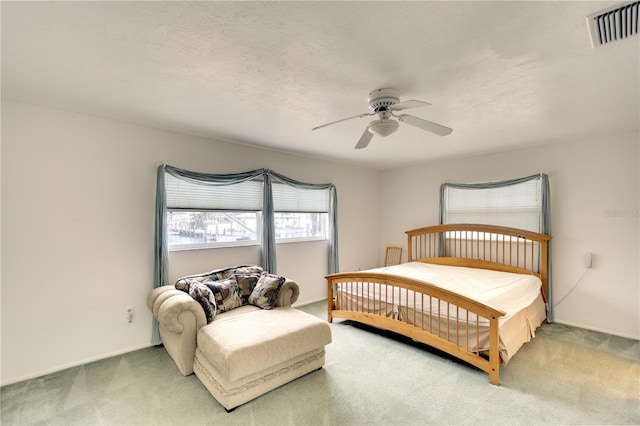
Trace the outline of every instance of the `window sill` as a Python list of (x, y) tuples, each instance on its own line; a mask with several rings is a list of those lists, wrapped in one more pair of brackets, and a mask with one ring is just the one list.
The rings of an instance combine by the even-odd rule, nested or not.
[(203, 250), (225, 248), (243, 247), (254, 246), (259, 246), (259, 243), (255, 241), (248, 241), (245, 243), (240, 242), (228, 243), (223, 243), (199, 244), (185, 245), (173, 246), (169, 246), (168, 250), (169, 252), (180, 251)]
[[(228, 243), (203, 244), (191, 245), (171, 246), (167, 249), (170, 252), (186, 251), (197, 250), (222, 249), (240, 247), (259, 246), (259, 243), (254, 241), (249, 241), (245, 243), (240, 242)], [(323, 238), (301, 238), (297, 239), (290, 239), (276, 240), (276, 245), (285, 244), (305, 243), (322, 242), (328, 242), (328, 240)]]

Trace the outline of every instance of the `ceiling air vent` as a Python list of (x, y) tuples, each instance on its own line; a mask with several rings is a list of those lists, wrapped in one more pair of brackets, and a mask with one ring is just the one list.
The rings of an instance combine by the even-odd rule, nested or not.
[(598, 47), (626, 39), (633, 36), (638, 35), (640, 1), (636, 1), (615, 6), (588, 16), (587, 21), (591, 37), (593, 47)]

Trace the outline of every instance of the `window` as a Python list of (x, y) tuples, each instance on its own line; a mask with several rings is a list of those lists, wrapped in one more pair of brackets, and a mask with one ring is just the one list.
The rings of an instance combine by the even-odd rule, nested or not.
[(277, 182), (273, 182), (272, 188), (274, 207), (275, 236), (277, 242), (288, 242), (304, 240), (326, 240), (328, 236), (329, 189), (308, 189)]
[[(547, 233), (548, 215), (543, 208), (545, 195), (543, 193), (545, 175), (540, 174), (508, 181), (473, 184), (443, 184), (441, 190), (441, 215), (442, 223), (471, 223), (503, 226), (537, 232)], [(491, 241), (497, 242), (498, 235), (490, 233), (447, 232), (442, 243), (445, 253), (457, 247), (477, 250), (478, 256), (485, 256), (480, 254), (488, 249), (488, 258), (492, 260), (505, 256), (504, 252), (500, 253)], [(525, 264), (525, 250), (520, 250), (521, 240), (515, 237), (510, 241), (514, 249), (509, 255), (515, 254), (517, 261), (511, 265)], [(539, 253), (534, 251), (535, 263), (539, 262)], [(478, 240), (489, 244), (476, 245)]]
[(192, 182), (179, 179), (166, 173), (165, 180), (167, 211), (167, 242), (171, 250), (215, 247), (219, 246), (259, 244), (262, 203), (262, 181), (256, 179), (230, 185)]
[(183, 249), (209, 247), (225, 245), (259, 244), (259, 232), (258, 225), (260, 221), (258, 212), (210, 211), (195, 211), (167, 210), (167, 243), (173, 249)]
[[(551, 231), (549, 177), (543, 173), (501, 182), (493, 182), (473, 184), (456, 184), (446, 183), (441, 185), (440, 192), (440, 222), (444, 224), (449, 223), (476, 223), (512, 227), (550, 235)], [(552, 257), (550, 251), (547, 258), (548, 280), (547, 306), (548, 312), (546, 317), (553, 322), (553, 315), (551, 261)], [(463, 235), (445, 236), (445, 238), (458, 239), (467, 238)], [(474, 236), (474, 238), (487, 238), (484, 236)], [(536, 261), (541, 261), (539, 256)]]
[(276, 212), (274, 215), (276, 235), (276, 241), (281, 242), (287, 241), (312, 240), (323, 240), (327, 239), (328, 218), (328, 213), (308, 213), (286, 212)]
[[(167, 211), (166, 225), (169, 250), (181, 250), (227, 246), (248, 245), (260, 244), (261, 240), (263, 184), (262, 178), (258, 178), (228, 185), (190, 182), (165, 174), (165, 180)], [(328, 239), (329, 222), (329, 190), (302, 188), (279, 182), (273, 182), (272, 187), (274, 210), (275, 237), (277, 242), (290, 242)]]
[(461, 185), (451, 184), (444, 184), (442, 196), (442, 223), (474, 223), (504, 226), (528, 230), (541, 233), (542, 213), (542, 206), (541, 179), (537, 178), (506, 185), (496, 184)]
[[(194, 230), (190, 238), (203, 240), (195, 243), (197, 247), (219, 244), (220, 229), (228, 229), (226, 236), (232, 235), (235, 240), (228, 244), (238, 244), (254, 235), (260, 246), (260, 266), (272, 273), (277, 273), (275, 225), (276, 219), (282, 229), (297, 227), (296, 232), (282, 234), (285, 239), (300, 234), (301, 230), (311, 235), (322, 234), (325, 214), (329, 223), (324, 229), (329, 248), (327, 273), (336, 273), (339, 269), (337, 221), (337, 193), (334, 183), (314, 184), (297, 181), (265, 168), (238, 173), (224, 174), (201, 173), (177, 168), (163, 163), (158, 165), (155, 210), (154, 261), (154, 288), (168, 284), (169, 249), (168, 238), (169, 225), (173, 226), (179, 237), (180, 227), (191, 226)], [(288, 193), (284, 186), (290, 186), (296, 189), (292, 197), (282, 196), (273, 197), (275, 180), (282, 186), (282, 194)], [(311, 199), (325, 199), (323, 203), (299, 203), (309, 198), (304, 196), (309, 190), (315, 194)], [(154, 341), (159, 339), (157, 323), (154, 323)], [(179, 239), (173, 235), (174, 251), (179, 245)], [(285, 203), (288, 199), (296, 204)]]

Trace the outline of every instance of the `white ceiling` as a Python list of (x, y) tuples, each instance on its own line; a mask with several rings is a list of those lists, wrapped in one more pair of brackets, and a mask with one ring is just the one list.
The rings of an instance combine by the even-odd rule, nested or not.
[[(517, 2), (202, 2), (2, 2), (2, 98), (62, 108), (236, 142), (383, 169), (416, 162), (469, 155), (627, 131), (639, 131), (639, 37), (597, 49), (592, 49), (584, 17), (616, 3), (591, 1)], [(367, 111), (367, 93), (382, 86), (400, 89), (403, 100), (416, 99), (430, 102), (432, 106), (405, 112), (455, 129), (451, 135), (439, 137), (405, 124), (387, 138), (374, 137), (366, 150), (353, 148), (371, 118), (351, 120), (312, 132), (312, 127)]]

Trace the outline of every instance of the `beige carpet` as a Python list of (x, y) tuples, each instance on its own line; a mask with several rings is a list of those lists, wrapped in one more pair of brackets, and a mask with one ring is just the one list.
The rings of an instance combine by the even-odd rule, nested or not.
[[(5, 425), (91, 425), (96, 424), (129, 425), (268, 425), (459, 425), (509, 425), (640, 424), (640, 345), (637, 341), (555, 324), (543, 326), (534, 341), (526, 345), (501, 372), (501, 387), (490, 386), (487, 374), (402, 338), (344, 321), (332, 324), (333, 343), (327, 347), (327, 362), (324, 368), (279, 388), (228, 413), (216, 402), (194, 376), (182, 377), (162, 347), (152, 347), (1, 388), (0, 424)], [(317, 303), (300, 308), (326, 319), (325, 303)]]

